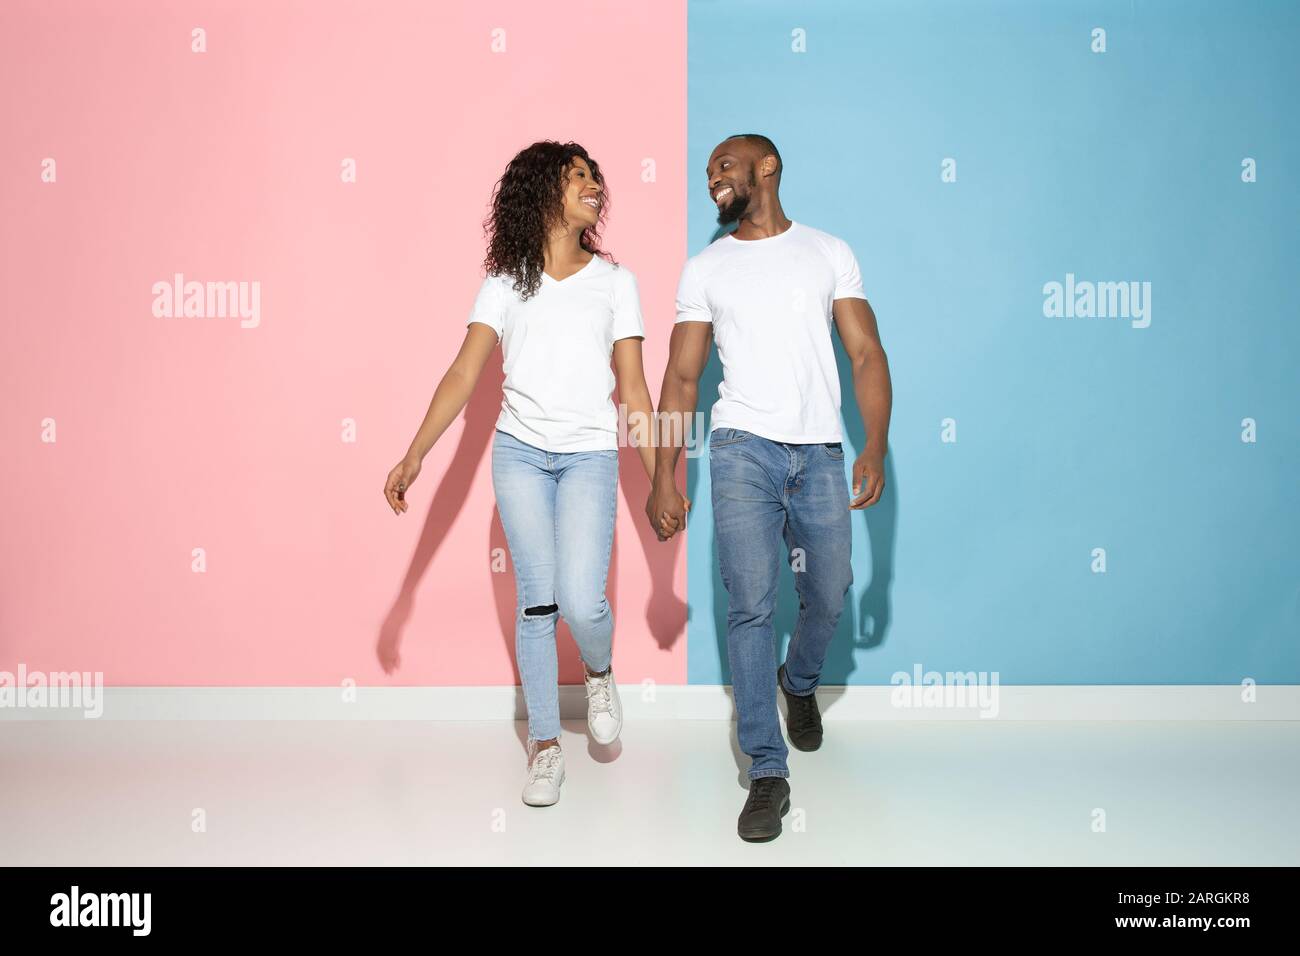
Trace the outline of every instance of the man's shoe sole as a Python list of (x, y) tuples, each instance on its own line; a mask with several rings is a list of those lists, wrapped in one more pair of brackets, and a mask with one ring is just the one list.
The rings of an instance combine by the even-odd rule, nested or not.
[[(738, 834), (743, 841), (756, 843), (773, 841), (782, 831), (779, 819), (775, 831), (769, 833), (763, 832), (756, 833), (752, 830), (747, 836), (746, 832), (738, 830)], [(790, 810), (790, 801), (788, 795), (784, 800), (780, 813), (780, 817), (784, 817)]]

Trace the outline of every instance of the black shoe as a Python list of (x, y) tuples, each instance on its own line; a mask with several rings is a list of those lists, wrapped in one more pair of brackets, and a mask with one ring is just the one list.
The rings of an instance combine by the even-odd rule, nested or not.
[(823, 738), (823, 729), (818, 705), (814, 694), (803, 696), (795, 695), (787, 691), (784, 686), (784, 663), (778, 669), (777, 682), (787, 702), (787, 730), (791, 745), (801, 751), (815, 751), (821, 746)]
[(744, 840), (751, 842), (765, 842), (773, 839), (781, 833), (781, 819), (790, 809), (790, 786), (784, 777), (769, 776), (751, 779), (749, 794), (738, 820), (738, 834)]

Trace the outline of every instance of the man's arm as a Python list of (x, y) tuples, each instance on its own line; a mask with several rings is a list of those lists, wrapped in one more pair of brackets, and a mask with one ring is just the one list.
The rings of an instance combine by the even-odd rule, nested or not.
[(682, 446), (692, 422), (698, 401), (698, 383), (709, 357), (712, 344), (712, 324), (700, 321), (686, 321), (675, 324), (670, 339), (670, 352), (662, 384), (657, 418), (656, 465), (646, 512), (661, 541), (665, 540), (684, 527), (688, 504), (675, 485), (675, 470)]
[(861, 298), (834, 299), (832, 313), (837, 330), (851, 363), (855, 396), (866, 430), (864, 446), (853, 467), (853, 498), (849, 509), (860, 510), (878, 502), (884, 487), (884, 472), (883, 461), (887, 448), (888, 429), (892, 403), (892, 389), (886, 353), (879, 338), (876, 317), (868, 301)]

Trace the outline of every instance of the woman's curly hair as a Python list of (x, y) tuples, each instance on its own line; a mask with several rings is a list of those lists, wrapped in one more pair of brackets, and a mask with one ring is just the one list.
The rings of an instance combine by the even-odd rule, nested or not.
[(520, 151), (510, 162), (493, 189), (490, 212), (483, 224), (488, 246), (483, 266), (488, 275), (508, 275), (514, 279), (513, 288), (524, 300), (534, 295), (540, 286), (543, 272), (545, 243), (552, 225), (562, 216), (564, 191), (567, 185), (567, 171), (576, 156), (585, 160), (602, 192), (597, 224), (584, 229), (579, 239), (581, 248), (613, 262), (613, 257), (600, 249), (599, 230), (605, 222), (609, 193), (598, 165), (578, 143), (547, 140), (536, 142)]

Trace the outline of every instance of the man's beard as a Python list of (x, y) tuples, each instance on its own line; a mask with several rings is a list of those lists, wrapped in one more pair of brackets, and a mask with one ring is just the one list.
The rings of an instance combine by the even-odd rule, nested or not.
[(752, 189), (757, 185), (752, 168), (749, 173), (747, 184), (749, 188), (746, 194), (741, 195), (733, 188), (733, 194), (730, 202), (719, 208), (717, 220), (719, 225), (728, 225), (738, 221), (747, 210), (752, 193)]

